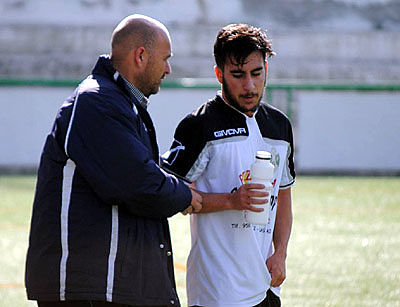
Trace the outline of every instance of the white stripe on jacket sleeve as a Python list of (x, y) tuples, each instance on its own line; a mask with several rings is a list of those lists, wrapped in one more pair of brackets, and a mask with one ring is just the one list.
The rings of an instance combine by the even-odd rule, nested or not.
[(112, 302), (113, 291), (114, 281), (115, 261), (117, 252), (118, 244), (118, 206), (113, 205), (112, 210), (112, 225), (111, 234), (110, 251), (108, 261), (107, 287), (106, 298), (107, 302)]
[(70, 202), (72, 187), (73, 178), (76, 166), (72, 160), (68, 159), (66, 165), (64, 166), (63, 173), (62, 195), (61, 214), (61, 239), (62, 255), (60, 265), (60, 300), (64, 301), (65, 299), (66, 279), (67, 269), (66, 270), (68, 256), (69, 252), (68, 247), (68, 221)]

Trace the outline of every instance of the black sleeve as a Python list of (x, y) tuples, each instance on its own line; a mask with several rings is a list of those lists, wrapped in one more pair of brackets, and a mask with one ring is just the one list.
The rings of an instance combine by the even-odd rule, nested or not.
[(173, 143), (170, 148), (163, 156), (163, 167), (164, 167), (182, 176), (186, 176), (193, 166), (204, 147), (206, 143), (205, 141), (203, 125), (200, 117), (190, 114), (180, 122), (175, 131)]
[(292, 126), (288, 118), (287, 121), (287, 140), (289, 143), (288, 153), (286, 165), (287, 165), (287, 169), (284, 170), (285, 175), (287, 180), (286, 184), (284, 183), (281, 184), (281, 188), (284, 188), (289, 186), (293, 184), (295, 180), (296, 175), (294, 163), (294, 142), (293, 137)]

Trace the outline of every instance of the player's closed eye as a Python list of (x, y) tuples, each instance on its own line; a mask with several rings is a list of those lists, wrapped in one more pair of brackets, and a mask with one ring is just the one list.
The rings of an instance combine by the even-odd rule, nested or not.
[(243, 74), (233, 74), (232, 76), (235, 78), (239, 79), (239, 78), (243, 77)]

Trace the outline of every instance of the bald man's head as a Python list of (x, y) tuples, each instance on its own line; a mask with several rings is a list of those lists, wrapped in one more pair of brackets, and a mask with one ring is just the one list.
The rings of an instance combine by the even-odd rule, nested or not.
[(130, 51), (139, 47), (145, 47), (151, 54), (155, 42), (161, 34), (170, 37), (167, 29), (163, 24), (156, 20), (147, 16), (136, 14), (127, 17), (121, 21), (112, 34), (111, 45), (111, 54), (113, 63), (117, 65), (124, 60)]
[(119, 73), (123, 77), (141, 91), (147, 97), (158, 92), (163, 78), (172, 71), (169, 63), (169, 59), (172, 55), (171, 41), (169, 33), (166, 27), (158, 21), (152, 18), (142, 15), (131, 15), (122, 20), (113, 33), (111, 43), (112, 47), (111, 56), (111, 60), (114, 67)]

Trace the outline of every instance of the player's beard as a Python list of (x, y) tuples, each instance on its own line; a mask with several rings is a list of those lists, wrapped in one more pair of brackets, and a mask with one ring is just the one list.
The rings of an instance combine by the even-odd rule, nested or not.
[[(260, 102), (263, 96), (264, 91), (263, 90), (260, 96), (259, 94), (259, 98), (256, 104), (251, 108), (250, 109), (242, 106), (240, 104), (233, 96), (231, 93), (230, 89), (226, 82), (224, 77), (222, 77), (222, 83), (224, 94), (229, 104), (238, 110), (243, 113), (252, 112), (256, 112), (260, 104)], [(264, 81), (264, 85), (263, 88), (265, 88), (266, 81)]]

